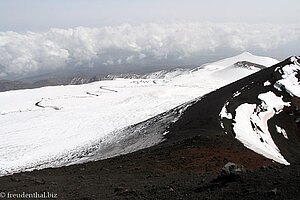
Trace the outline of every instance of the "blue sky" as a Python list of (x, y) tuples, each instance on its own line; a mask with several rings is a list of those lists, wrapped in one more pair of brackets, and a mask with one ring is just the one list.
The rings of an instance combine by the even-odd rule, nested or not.
[(253, 0), (249, 1), (233, 0), (161, 0), (58, 0), (0, 0), (0, 31), (45, 31), (52, 27), (59, 28), (73, 28), (79, 26), (97, 27), (108, 26), (114, 26), (126, 23), (132, 24), (153, 23), (165, 23), (177, 21), (218, 22), (268, 23), (275, 23), (279, 24), (298, 23), (300, 16), (299, 12), (300, 0)]

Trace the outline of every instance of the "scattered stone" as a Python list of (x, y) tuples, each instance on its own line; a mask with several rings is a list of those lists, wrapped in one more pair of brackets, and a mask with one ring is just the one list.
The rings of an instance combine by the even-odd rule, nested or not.
[(241, 174), (245, 172), (244, 166), (235, 164), (236, 163), (229, 162), (222, 168), (221, 173), (221, 177), (226, 178), (236, 178), (240, 176)]
[(115, 194), (118, 196), (137, 196), (137, 192), (134, 190), (130, 190), (121, 185), (120, 185), (114, 189)]
[(114, 191), (116, 193), (120, 193), (128, 191), (129, 190), (125, 189), (123, 186), (119, 186), (115, 188)]
[(271, 190), (271, 193), (275, 195), (279, 194), (278, 193), (278, 189), (277, 188), (273, 188), (275, 189)]
[(170, 192), (174, 192), (174, 189), (170, 186), (166, 186), (163, 188)]

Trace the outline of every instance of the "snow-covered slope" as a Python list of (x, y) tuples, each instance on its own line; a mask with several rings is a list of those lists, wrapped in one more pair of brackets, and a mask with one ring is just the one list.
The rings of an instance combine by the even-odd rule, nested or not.
[(248, 52), (245, 52), (241, 54), (236, 56), (224, 59), (207, 65), (205, 68), (210, 69), (218, 69), (223, 68), (227, 66), (233, 65), (235, 63), (239, 61), (246, 61), (269, 67), (279, 62), (275, 59), (267, 57), (257, 56), (254, 55)]
[[(241, 60), (268, 66), (279, 61), (270, 58), (254, 56), (248, 53), (243, 54), (198, 68), (169, 78), (159, 79), (117, 79), (110, 81), (101, 81), (83, 85), (71, 86), (57, 86), (34, 89), (0, 92), (0, 132), (2, 139), (0, 143), (0, 176), (24, 170), (30, 170), (40, 167), (47, 167), (64, 165), (86, 161), (82, 152), (94, 145), (99, 146), (104, 141), (116, 144), (125, 137), (122, 133), (128, 127), (148, 119), (216, 89), (257, 71), (256, 69), (241, 69), (231, 67)], [(127, 149), (125, 153), (146, 147), (145, 145)], [(161, 141), (162, 137), (154, 141), (150, 141), (148, 146), (153, 145)], [(67, 162), (61, 162), (62, 158), (69, 158)], [(227, 70), (231, 73), (218, 73)]]
[[(299, 57), (291, 57), (290, 59), (273, 67), (272, 71), (268, 71), (267, 75), (261, 78), (263, 82), (255, 80), (237, 91), (232, 96), (225, 104), (220, 112), (221, 126), (228, 132), (233, 131), (236, 138), (240, 141), (248, 148), (264, 156), (282, 164), (290, 165), (284, 155), (293, 158), (289, 155), (297, 149), (290, 148), (295, 144), (298, 144), (299, 133), (292, 133), (297, 131), (296, 125), (299, 108), (300, 86), (299, 81), (300, 70)], [(284, 116), (292, 121), (284, 123), (275, 119), (279, 115)], [(282, 111), (288, 108), (291, 110), (282, 114)], [(290, 131), (285, 131), (286, 127)], [(278, 137), (278, 132), (282, 136)], [(280, 143), (281, 150), (278, 145)], [(271, 119), (273, 124), (270, 124)], [(280, 126), (276, 123), (281, 123)], [(285, 128), (280, 127), (284, 125)], [(292, 105), (294, 108), (290, 108)]]
[(219, 61), (213, 63), (207, 64), (192, 70), (190, 73), (186, 73), (180, 76), (175, 77), (172, 81), (175, 85), (179, 86), (194, 87), (202, 87), (204, 90), (208, 88), (210, 92), (211, 91), (235, 81), (252, 73), (259, 71), (261, 69), (255, 67), (251, 68), (247, 68), (240, 66), (235, 65), (240, 61), (246, 61), (254, 63), (268, 67), (279, 62), (272, 58), (255, 56), (247, 52), (246, 52), (239, 55)]
[(177, 69), (171, 70), (163, 70), (146, 74), (141, 77), (141, 78), (148, 79), (168, 79), (168, 80), (180, 75), (189, 73), (190, 71), (190, 69), (178, 68)]

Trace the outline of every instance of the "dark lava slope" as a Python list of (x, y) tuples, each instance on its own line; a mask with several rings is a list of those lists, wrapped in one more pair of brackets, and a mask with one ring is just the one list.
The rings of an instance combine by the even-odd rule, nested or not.
[[(170, 127), (170, 134), (167, 135), (168, 140), (181, 140), (187, 137), (194, 136), (205, 133), (212, 135), (220, 133), (223, 129), (221, 128), (220, 123), (224, 123), (225, 128), (224, 131), (233, 138), (235, 134), (233, 131), (233, 126), (235, 114), (235, 109), (243, 103), (258, 104), (262, 101), (258, 99), (258, 95), (264, 93), (271, 91), (277, 96), (282, 96), (284, 102), (290, 102), (291, 106), (283, 108), (283, 111), (276, 115), (268, 121), (269, 130), (274, 141), (283, 156), (290, 162), (295, 162), (300, 161), (300, 99), (287, 93), (284, 87), (279, 90), (274, 87), (277, 81), (282, 78), (282, 68), (287, 65), (296, 64), (289, 58), (284, 61), (274, 66), (267, 68), (231, 84), (220, 89), (205, 96), (194, 105), (188, 108), (177, 122)], [(233, 113), (233, 120), (223, 119), (221, 122), (219, 114), (226, 101), (228, 104), (227, 109), (229, 113)], [(275, 125), (282, 127), (288, 134), (288, 139), (285, 139), (283, 135), (278, 133), (275, 127)], [(298, 79), (300, 83), (300, 66), (298, 66)], [(269, 80), (270, 85), (263, 85)], [(238, 93), (238, 96), (234, 95)]]
[[(94, 162), (52, 169), (47, 169), (17, 174), (0, 178), (0, 192), (5, 195), (12, 193), (39, 193), (48, 192), (57, 194), (58, 199), (167, 199), (297, 199), (300, 195), (299, 123), (297, 120), (299, 115), (298, 98), (293, 98), (284, 92), (277, 91), (271, 86), (264, 87), (264, 83), (268, 80), (273, 84), (281, 77), (275, 69), (290, 63), (290, 58), (271, 68), (264, 69), (259, 72), (215, 91), (194, 102), (185, 111), (178, 121), (169, 125), (166, 140), (158, 145), (132, 153)], [(220, 125), (221, 121), (219, 114), (225, 102), (230, 101), (228, 110), (233, 113), (235, 108), (239, 105), (246, 102), (258, 103), (257, 94), (268, 91), (283, 95), (285, 101), (292, 101), (292, 106), (285, 109), (268, 122), (273, 139), (283, 155), (292, 164), (288, 166), (280, 165), (244, 147), (235, 137), (232, 127), (232, 121), (223, 120), (225, 131)], [(237, 176), (228, 178), (220, 175), (221, 168), (228, 162), (233, 162), (244, 166), (247, 171)], [(288, 141), (273, 130), (275, 123), (285, 128), (289, 135)], [(234, 92), (244, 90), (239, 96), (233, 98)]]

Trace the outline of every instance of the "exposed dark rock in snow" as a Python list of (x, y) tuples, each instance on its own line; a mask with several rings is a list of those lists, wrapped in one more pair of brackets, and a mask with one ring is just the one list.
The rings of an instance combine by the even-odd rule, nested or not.
[(236, 63), (235, 62), (234, 66), (239, 67), (241, 67), (249, 69), (255, 68), (262, 69), (266, 68), (266, 66), (261, 65), (254, 63), (246, 61), (240, 61)]

